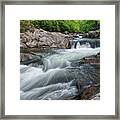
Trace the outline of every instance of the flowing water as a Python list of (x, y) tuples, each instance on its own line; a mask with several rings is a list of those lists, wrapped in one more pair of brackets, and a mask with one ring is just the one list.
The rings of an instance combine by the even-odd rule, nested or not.
[(99, 82), (99, 77), (98, 79), (96, 75), (96, 71), (95, 67), (88, 64), (82, 65), (79, 63), (80, 59), (81, 59), (87, 56), (95, 55), (100, 52), (100, 48), (99, 47), (92, 49), (94, 48), (86, 47), (80, 47), (80, 44), (77, 44), (77, 45), (76, 49), (75, 49), (71, 47), (71, 49), (65, 49), (53, 50), (54, 52), (50, 54), (49, 52), (47, 53), (36, 53), (38, 57), (39, 55), (43, 57), (41, 57), (42, 64), (37, 64), (37, 66), (33, 68), (34, 64), (26, 65), (20, 65), (20, 91), (21, 89), (20, 98), (22, 100), (70, 100), (75, 98), (78, 94), (78, 89), (76, 85), (76, 83), (81, 82), (82, 80), (81, 91), (85, 87), (93, 83), (98, 82)]

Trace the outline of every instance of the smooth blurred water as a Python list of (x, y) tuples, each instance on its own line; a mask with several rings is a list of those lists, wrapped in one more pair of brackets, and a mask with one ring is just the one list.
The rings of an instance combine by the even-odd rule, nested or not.
[(79, 47), (76, 49), (70, 49), (54, 50), (56, 51), (52, 54), (42, 57), (43, 63), (41, 66), (37, 67), (33, 67), (24, 65), (20, 65), (20, 91), (21, 89), (20, 98), (22, 100), (65, 100), (72, 99), (76, 96), (78, 95), (78, 90), (76, 86), (76, 81), (82, 80), (84, 85), (82, 86), (86, 86), (88, 85), (92, 82), (94, 82), (95, 77), (94, 73), (95, 71), (93, 67), (82, 65), (83, 66), (78, 65), (76, 66), (72, 66), (73, 62), (79, 61), (81, 59), (87, 56), (95, 55), (100, 52), (100, 48), (81, 48), (79, 44)]

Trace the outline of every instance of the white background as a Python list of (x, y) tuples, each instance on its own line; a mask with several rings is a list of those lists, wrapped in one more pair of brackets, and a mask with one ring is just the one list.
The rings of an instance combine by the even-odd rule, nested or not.
[[(114, 115), (115, 113), (115, 6), (113, 5), (67, 5), (69, 6), (63, 5), (26, 5), (28, 6), (22, 5), (6, 5), (5, 8), (5, 114), (8, 115)], [(57, 19), (57, 20), (61, 19), (66, 20), (64, 19), (79, 20), (100, 20), (100, 45), (101, 50), (100, 57), (100, 100), (60, 100), (56, 101), (54, 100), (50, 101), (40, 100), (20, 100), (20, 65), (19, 61), (20, 57), (20, 20), (44, 20), (42, 19), (50, 20)]]

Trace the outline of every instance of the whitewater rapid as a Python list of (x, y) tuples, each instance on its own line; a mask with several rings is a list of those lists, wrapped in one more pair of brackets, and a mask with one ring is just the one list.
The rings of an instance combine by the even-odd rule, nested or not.
[(74, 61), (78, 61), (83, 58), (87, 56), (95, 55), (100, 52), (100, 48), (94, 48), (96, 49), (90, 48), (80, 48), (76, 49), (70, 49), (56, 50), (56, 53), (49, 55), (41, 59), (43, 60), (43, 65), (40, 66), (42, 67), (33, 67), (25, 65), (20, 65), (20, 91), (21, 91), (20, 95), (20, 99), (23, 100), (63, 100), (72, 99), (76, 96), (78, 95), (78, 90), (76, 86), (76, 81), (80, 79), (86, 80), (88, 82), (85, 82), (86, 85), (92, 83), (90, 82), (94, 82), (94, 80), (90, 79), (88, 73), (88, 76), (84, 76), (85, 72), (87, 71), (83, 70), (87, 68), (88, 72), (90, 71), (90, 73), (94, 72), (94, 69), (88, 69), (91, 67), (87, 66), (79, 66), (75, 67), (71, 66), (72, 62)]

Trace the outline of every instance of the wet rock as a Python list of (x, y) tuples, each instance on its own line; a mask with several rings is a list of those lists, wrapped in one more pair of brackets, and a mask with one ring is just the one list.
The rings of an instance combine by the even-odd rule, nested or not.
[(100, 93), (99, 93), (95, 95), (94, 95), (89, 99), (93, 100), (100, 100)]
[(89, 100), (94, 98), (96, 94), (98, 94), (100, 91), (100, 65), (98, 64), (84, 64), (80, 65), (80, 68), (78, 74), (76, 70), (75, 72), (76, 72), (77, 79), (76, 77), (76, 86), (78, 90), (78, 97), (77, 95), (75, 99), (80, 100)]
[(33, 55), (28, 53), (20, 53), (20, 62), (25, 61), (27, 61), (33, 58)]
[(79, 67), (73, 68), (74, 69), (70, 68), (67, 68), (70, 74), (73, 74), (72, 77), (73, 75), (76, 82), (75, 85), (77, 88), (80, 96), (82, 93), (82, 92), (90, 87), (95, 86), (93, 87), (98, 87), (100, 84), (100, 65), (98, 64), (94, 65), (96, 64), (83, 64)]
[(100, 57), (99, 53), (96, 55), (94, 55), (86, 57), (80, 60), (80, 64), (97, 64), (98, 63), (99, 65), (100, 61)]
[(94, 55), (82, 58), (82, 59), (76, 61), (72, 61), (71, 66), (74, 67), (79, 66), (83, 64), (87, 64), (98, 65), (99, 67), (100, 63), (100, 53), (96, 54), (98, 55)]
[[(90, 100), (92, 96), (96, 96), (95, 95), (100, 92), (100, 85), (99, 84), (97, 85), (92, 85), (84, 89), (82, 93), (80, 95), (80, 99), (83, 100)], [(95, 97), (93, 97), (93, 98), (94, 98)]]
[(83, 38), (100, 38), (100, 31), (96, 30), (97, 31), (89, 31), (88, 33), (84, 33), (83, 36)]
[(34, 67), (38, 67), (38, 66), (43, 64), (42, 56), (39, 55), (39, 56), (32, 53), (20, 53), (20, 64), (23, 65), (28, 65)]

